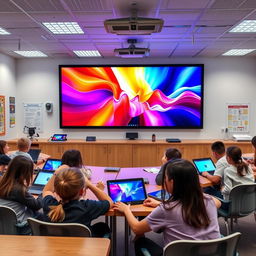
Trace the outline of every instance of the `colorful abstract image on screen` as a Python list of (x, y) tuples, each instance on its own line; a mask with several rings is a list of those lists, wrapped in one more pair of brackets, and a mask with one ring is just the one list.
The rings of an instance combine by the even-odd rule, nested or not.
[(120, 182), (116, 181), (109, 184), (109, 194), (112, 200), (115, 202), (121, 201), (122, 202), (127, 202), (142, 201), (146, 199), (142, 180), (138, 181), (122, 182)]
[(176, 66), (150, 66), (88, 67), (82, 67), (78, 66), (72, 67), (60, 66), (60, 96), (61, 118), (61, 127), (143, 127), (202, 128), (203, 84), (203, 65), (186, 65)]
[(53, 171), (57, 169), (58, 169), (58, 167), (62, 164), (61, 160), (52, 159), (48, 159), (45, 164), (43, 168), (45, 170)]

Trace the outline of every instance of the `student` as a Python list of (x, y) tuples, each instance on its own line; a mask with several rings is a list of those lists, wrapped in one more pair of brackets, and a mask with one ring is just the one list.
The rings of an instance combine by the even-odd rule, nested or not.
[[(81, 169), (73, 167), (60, 170), (56, 170), (55, 173), (46, 185), (43, 191), (43, 208), (45, 219), (45, 221), (71, 223), (80, 223), (85, 225), (91, 229), (93, 236), (102, 237), (109, 233), (110, 233), (109, 227), (104, 223), (98, 223), (91, 226), (91, 221), (106, 213), (113, 206), (113, 202), (109, 196), (96, 186), (92, 184), (80, 170)], [(85, 194), (86, 189), (89, 189), (100, 201), (92, 200), (80, 200)]]
[[(21, 155), (26, 157), (32, 161), (34, 161), (28, 152), (30, 150), (31, 144), (31, 140), (27, 138), (20, 138), (17, 143), (17, 145), (18, 151), (17, 151), (10, 155), (11, 160), (12, 159), (17, 156)], [(35, 164), (39, 165), (40, 164), (44, 163), (46, 160), (47, 159), (43, 158), (39, 160), (37, 160)]]
[(222, 189), (222, 194), (224, 199), (227, 200), (229, 199), (229, 195), (232, 188), (237, 185), (243, 184), (254, 183), (254, 176), (252, 171), (250, 167), (243, 161), (242, 157), (242, 153), (240, 148), (235, 146), (230, 146), (232, 147), (227, 148), (226, 154), (227, 162), (231, 165), (225, 169), (224, 176), (224, 185)]
[[(169, 161), (182, 158), (182, 154), (181, 153), (178, 149), (174, 148), (168, 148), (165, 152), (162, 158), (162, 163), (164, 164)], [(155, 179), (157, 185), (161, 185), (162, 184), (163, 172), (163, 165), (162, 165), (160, 170)]]
[(31, 183), (33, 178), (33, 162), (24, 156), (16, 156), (9, 164), (6, 172), (0, 181), (0, 205), (8, 206), (14, 210), (17, 216), (18, 223), (21, 223), (27, 220), (28, 217), (33, 217), (37, 216), (37, 212), (42, 206), (42, 202), (40, 198), (36, 199), (26, 190)]
[[(162, 203), (151, 198), (147, 198), (144, 202), (144, 206), (157, 207), (144, 219), (140, 222), (133, 216), (129, 205), (119, 202), (114, 205), (114, 209), (124, 213), (131, 228), (136, 235), (142, 235), (147, 232), (152, 231), (159, 233), (163, 232), (164, 245), (176, 240), (184, 239), (193, 240), (203, 240), (220, 238), (220, 234), (217, 216), (217, 207), (220, 207), (220, 202), (212, 197), (202, 193), (197, 172), (192, 163), (186, 160), (178, 159), (171, 162), (167, 162), (164, 166), (164, 179), (162, 183), (162, 188), (172, 195), (168, 200), (162, 200)], [(136, 255), (141, 255), (141, 248), (147, 248), (150, 253), (155, 256), (162, 255), (164, 249), (152, 241), (144, 237), (141, 237), (135, 241), (135, 249)]]
[(10, 156), (11, 159), (16, 158), (14, 157), (19, 156), (21, 155), (26, 157), (32, 161), (33, 161), (31, 156), (28, 153), (29, 149), (30, 151), (31, 144), (31, 140), (27, 138), (19, 138), (17, 142), (17, 146), (18, 150), (12, 154)]
[(253, 172), (256, 172), (256, 136), (254, 136), (251, 141), (252, 146), (254, 150), (254, 156), (252, 160), (247, 160), (246, 162), (251, 165), (251, 168)]
[(86, 177), (90, 179), (91, 175), (91, 171), (90, 169), (83, 166), (83, 163), (81, 154), (79, 150), (77, 150), (71, 149), (73, 150), (69, 150), (65, 151), (63, 155), (61, 161), (62, 161), (62, 165), (57, 169), (60, 170), (65, 169), (71, 167), (75, 167), (80, 168), (80, 169), (86, 176)]
[(6, 166), (8, 165), (11, 160), (9, 156), (7, 154), (9, 150), (9, 147), (6, 141), (4, 140), (0, 140), (0, 173), (5, 170)]
[(223, 183), (224, 175), (224, 170), (230, 165), (227, 161), (225, 151), (225, 147), (224, 143), (220, 141), (215, 141), (211, 146), (212, 153), (215, 160), (217, 160), (216, 164), (216, 168), (214, 174), (215, 175), (212, 175), (207, 172), (203, 172), (202, 175), (203, 176), (210, 180), (215, 186), (206, 188), (204, 190), (205, 193), (216, 196), (221, 198), (221, 194), (220, 189), (221, 183)]

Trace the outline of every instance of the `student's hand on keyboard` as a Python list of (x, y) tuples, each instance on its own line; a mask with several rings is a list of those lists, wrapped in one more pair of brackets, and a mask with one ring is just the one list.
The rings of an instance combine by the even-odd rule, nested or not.
[(144, 200), (143, 204), (144, 206), (156, 208), (161, 202), (149, 197), (148, 198)]

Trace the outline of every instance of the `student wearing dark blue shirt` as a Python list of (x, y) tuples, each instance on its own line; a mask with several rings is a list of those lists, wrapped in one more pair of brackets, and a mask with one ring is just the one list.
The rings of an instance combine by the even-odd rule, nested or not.
[[(91, 226), (91, 221), (106, 213), (113, 205), (113, 200), (99, 188), (91, 183), (80, 170), (81, 169), (73, 167), (68, 169), (57, 170), (55, 173), (46, 185), (43, 191), (43, 208), (45, 219), (45, 221), (71, 223), (78, 223), (83, 224), (90, 228), (93, 236), (102, 237), (111, 232), (105, 223), (97, 223)], [(80, 199), (85, 196), (86, 189), (90, 189), (99, 200)]]

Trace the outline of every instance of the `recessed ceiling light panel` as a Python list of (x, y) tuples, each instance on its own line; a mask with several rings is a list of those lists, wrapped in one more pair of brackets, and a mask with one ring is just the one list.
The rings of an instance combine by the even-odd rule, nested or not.
[(229, 32), (238, 33), (255, 33), (256, 31), (256, 20), (245, 20), (243, 21), (239, 24), (229, 31)]
[(256, 49), (232, 49), (228, 51), (221, 55), (226, 56), (242, 56), (252, 52), (256, 50)]
[(4, 29), (0, 27), (0, 35), (9, 35), (10, 33)]
[(54, 34), (84, 34), (83, 30), (81, 28), (78, 24), (77, 22), (43, 22), (42, 24), (49, 30)]
[(22, 56), (27, 57), (47, 57), (47, 55), (40, 51), (13, 51), (16, 53)]
[(101, 54), (96, 50), (78, 50), (76, 51), (72, 51), (79, 57), (101, 57)]

